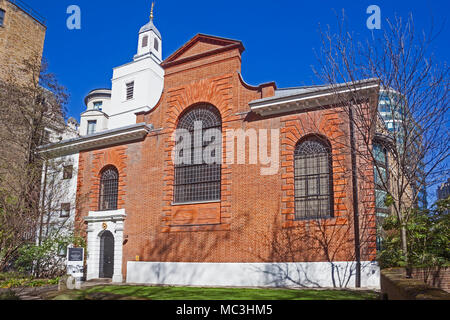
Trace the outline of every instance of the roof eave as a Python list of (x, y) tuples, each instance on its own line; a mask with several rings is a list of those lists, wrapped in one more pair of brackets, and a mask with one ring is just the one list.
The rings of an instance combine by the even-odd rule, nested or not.
[(336, 87), (332, 87), (320, 88), (312, 92), (297, 94), (291, 96), (279, 97), (274, 97), (256, 100), (249, 103), (251, 110), (259, 115), (264, 116), (295, 111), (328, 105), (339, 102), (339, 95), (348, 93), (354, 90), (358, 91), (365, 90), (379, 90), (379, 81), (376, 79), (370, 79), (355, 83), (355, 87), (350, 89), (348, 84), (336, 85)]
[(101, 132), (96, 134), (63, 141), (53, 144), (46, 145), (40, 147), (38, 152), (43, 155), (49, 156), (50, 158), (77, 153), (81, 151), (111, 146), (114, 145), (126, 143), (142, 139), (153, 129), (145, 123), (138, 124), (122, 128)]

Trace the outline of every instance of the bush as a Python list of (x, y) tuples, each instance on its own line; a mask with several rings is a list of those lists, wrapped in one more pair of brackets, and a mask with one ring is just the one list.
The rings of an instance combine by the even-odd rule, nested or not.
[[(446, 199), (438, 201), (430, 210), (410, 209), (410, 217), (406, 225), (409, 253), (410, 265), (416, 267), (436, 267), (448, 265), (450, 262), (450, 219), (448, 214), (450, 210), (450, 197)], [(401, 249), (401, 243), (400, 232), (401, 226), (396, 216), (390, 216), (384, 221), (383, 228), (388, 235), (383, 241), (383, 247), (378, 256), (378, 260), (382, 268), (397, 267), (406, 267), (406, 260)]]
[(74, 243), (79, 244), (81, 240), (71, 236), (58, 236), (56, 237), (50, 237), (44, 240), (40, 245), (28, 244), (21, 247), (18, 251), (18, 256), (14, 264), (15, 270), (16, 270), (22, 273), (30, 274), (36, 278), (44, 277), (45, 278), (53, 278), (65, 274), (65, 261), (66, 255), (60, 256), (61, 249), (65, 249), (69, 244)]

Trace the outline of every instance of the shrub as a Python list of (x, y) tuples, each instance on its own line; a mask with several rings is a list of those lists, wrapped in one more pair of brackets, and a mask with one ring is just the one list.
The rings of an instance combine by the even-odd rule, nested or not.
[[(450, 243), (450, 219), (448, 214), (450, 210), (450, 197), (446, 199), (438, 201), (430, 210), (411, 209), (410, 218), (406, 225), (409, 253), (409, 257), (411, 266), (420, 267), (434, 267), (448, 265), (450, 262), (450, 248), (448, 244)], [(399, 222), (396, 216), (390, 216), (384, 221), (383, 228), (388, 235), (383, 241), (383, 247), (378, 256), (378, 260), (382, 268), (395, 267), (406, 267), (405, 258), (401, 249), (400, 231), (401, 227)]]

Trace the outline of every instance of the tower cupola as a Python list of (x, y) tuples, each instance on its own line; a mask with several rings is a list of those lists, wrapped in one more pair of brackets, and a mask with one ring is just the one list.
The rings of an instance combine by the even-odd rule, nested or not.
[(137, 53), (134, 57), (134, 62), (148, 56), (149, 55), (155, 58), (159, 64), (162, 62), (162, 39), (161, 35), (159, 31), (156, 27), (153, 22), (154, 17), (153, 13), (154, 5), (154, 1), (152, 4), (150, 16), (150, 21), (140, 29), (139, 33), (138, 48)]

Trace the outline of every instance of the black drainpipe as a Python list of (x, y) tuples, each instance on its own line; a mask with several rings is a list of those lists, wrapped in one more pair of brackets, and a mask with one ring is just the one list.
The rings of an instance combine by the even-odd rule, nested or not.
[(354, 120), (352, 107), (350, 104), (349, 109), (350, 131), (351, 157), (352, 167), (352, 186), (353, 202), (354, 224), (355, 250), (356, 267), (355, 282), (355, 286), (360, 289), (361, 285), (361, 268), (360, 245), (359, 218), (358, 193), (356, 159), (355, 139), (354, 132)]

